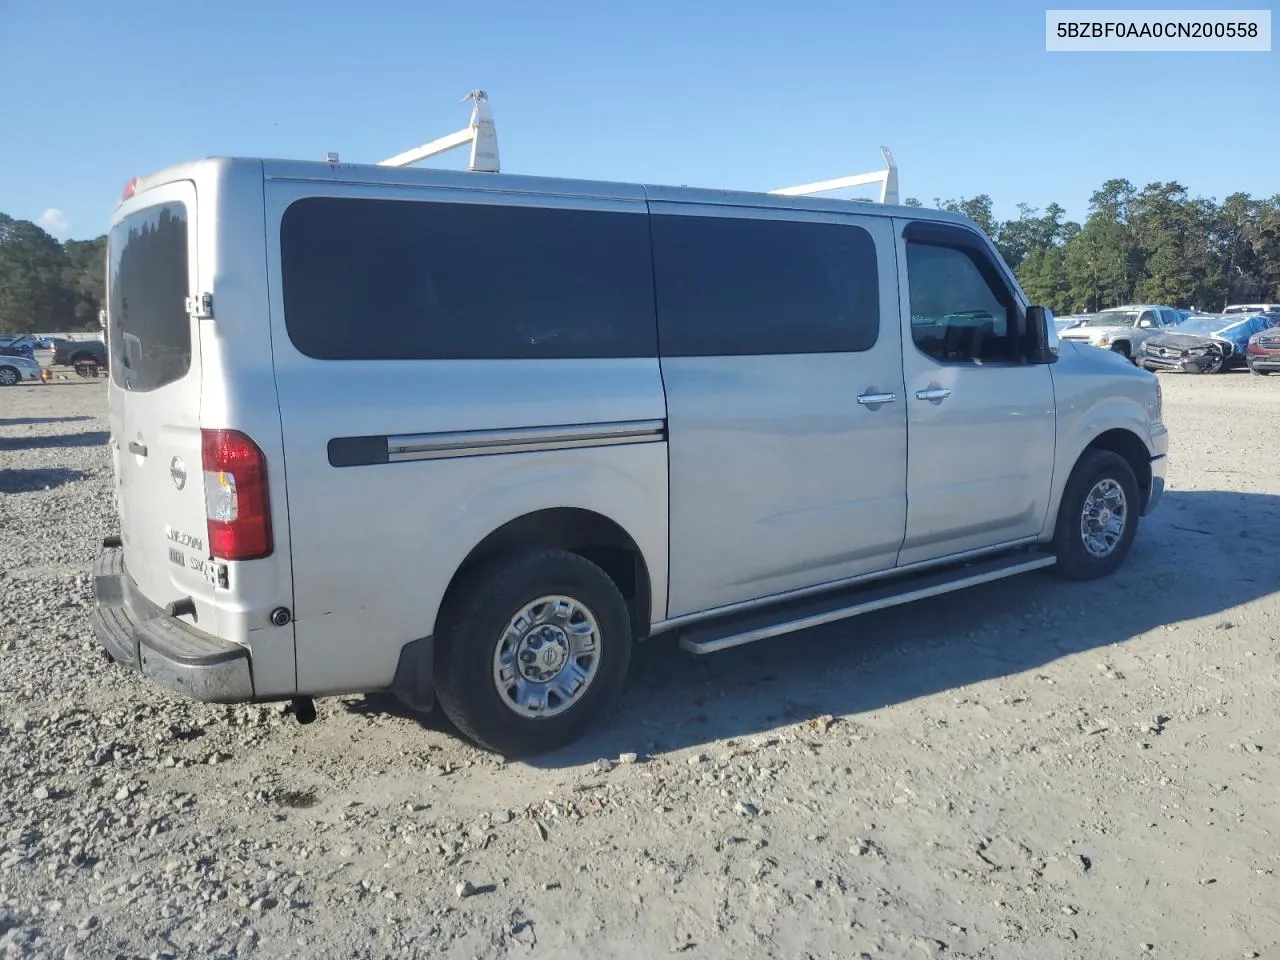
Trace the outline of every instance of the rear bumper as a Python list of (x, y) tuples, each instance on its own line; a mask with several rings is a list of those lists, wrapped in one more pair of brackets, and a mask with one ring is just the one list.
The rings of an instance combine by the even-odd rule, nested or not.
[(217, 703), (234, 703), (254, 701), (251, 657), (248, 648), (213, 636), (169, 615), (141, 594), (125, 569), (122, 547), (105, 547), (93, 566), (93, 577), (96, 605), (90, 619), (99, 640), (114, 660), (126, 665), (162, 687), (199, 701)]

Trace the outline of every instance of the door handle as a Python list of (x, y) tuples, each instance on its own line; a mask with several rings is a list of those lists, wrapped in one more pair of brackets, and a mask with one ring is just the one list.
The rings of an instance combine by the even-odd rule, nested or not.
[(916, 396), (918, 399), (930, 401), (940, 401), (945, 399), (950, 396), (951, 390), (944, 388), (931, 388), (923, 390), (917, 391)]
[(129, 441), (128, 446), (128, 451), (142, 457), (146, 457), (148, 452), (147, 447), (144, 445), (135, 441)]
[(857, 403), (864, 405), (877, 405), (896, 401), (896, 395), (892, 393), (868, 393), (857, 396)]

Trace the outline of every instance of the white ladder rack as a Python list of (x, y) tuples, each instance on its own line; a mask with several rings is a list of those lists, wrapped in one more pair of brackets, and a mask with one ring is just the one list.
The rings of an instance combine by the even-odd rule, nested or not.
[[(473, 103), (470, 121), (466, 128), (402, 152), (379, 162), (381, 166), (404, 167), (469, 144), (471, 148), (468, 171), (498, 173), (500, 168), (496, 128), (489, 99), (484, 91), (476, 89), (462, 99)], [(879, 200), (881, 204), (899, 204), (898, 170), (889, 149), (882, 146), (881, 151), (887, 167), (883, 170), (776, 189), (768, 192), (773, 195), (794, 196), (813, 195), (851, 187), (880, 183), (881, 187)], [(330, 163), (339, 162), (337, 153), (328, 153)]]

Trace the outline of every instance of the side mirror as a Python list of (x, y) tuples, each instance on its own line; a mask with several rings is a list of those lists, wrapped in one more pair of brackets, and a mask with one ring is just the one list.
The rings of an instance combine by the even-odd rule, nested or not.
[(1055, 363), (1059, 355), (1059, 343), (1053, 311), (1047, 307), (1035, 305), (1027, 308), (1026, 316), (1027, 356), (1031, 363)]
[(1137, 326), (1140, 328), (1150, 328), (1154, 326), (1153, 322), (1148, 319), (1143, 319), (1138, 322)]

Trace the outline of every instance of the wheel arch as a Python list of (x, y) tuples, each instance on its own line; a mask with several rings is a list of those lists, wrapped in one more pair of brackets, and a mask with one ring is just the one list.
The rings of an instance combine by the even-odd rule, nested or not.
[(1149, 438), (1151, 427), (1147, 411), (1137, 398), (1112, 396), (1095, 405), (1088, 405), (1062, 425), (1056, 448), (1053, 486), (1040, 539), (1043, 543), (1053, 537), (1064, 492), (1081, 459), (1090, 450), (1101, 449), (1111, 451), (1125, 458), (1133, 469), (1138, 482), (1144, 512), (1151, 495), (1152, 483), (1151, 459), (1155, 451)]
[(489, 533), (472, 548), (455, 571), (443, 593), (441, 607), (448, 602), (462, 579), (480, 564), (522, 549), (553, 548), (566, 550), (594, 563), (606, 573), (623, 595), (631, 619), (633, 636), (637, 639), (647, 636), (652, 618), (653, 591), (649, 566), (635, 538), (615, 520), (590, 509), (571, 507), (543, 508), (511, 519)]
[(1132, 469), (1137, 480), (1142, 501), (1142, 509), (1139, 513), (1144, 512), (1151, 493), (1152, 473), (1150, 455), (1147, 445), (1134, 431), (1121, 427), (1109, 429), (1098, 435), (1084, 448), (1076, 459), (1076, 465), (1086, 453), (1092, 450), (1105, 450), (1115, 453), (1125, 459)]

